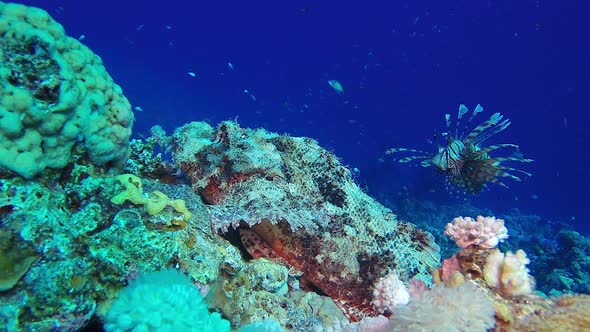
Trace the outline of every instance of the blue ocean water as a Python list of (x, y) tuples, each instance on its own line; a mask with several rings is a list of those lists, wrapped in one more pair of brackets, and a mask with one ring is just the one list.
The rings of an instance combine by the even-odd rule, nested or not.
[[(151, 126), (159, 124), (169, 131), (187, 122), (205, 120), (212, 122), (237, 118), (243, 127), (263, 127), (274, 132), (313, 137), (358, 171), (357, 180), (380, 201), (395, 201), (401, 191), (419, 199), (444, 203), (459, 199), (448, 193), (432, 170), (398, 164), (383, 152), (389, 148), (401, 146), (436, 151), (436, 146), (427, 144), (435, 129), (444, 130), (444, 113), (456, 113), (461, 102), (471, 108), (480, 103), (486, 110), (480, 117), (481, 122), (495, 112), (502, 112), (513, 124), (492, 142), (518, 144), (526, 157), (536, 160), (522, 167), (535, 175), (521, 182), (508, 182), (509, 189), (493, 186), (478, 197), (469, 197), (470, 203), (498, 211), (514, 208), (549, 219), (572, 220), (578, 230), (590, 233), (585, 220), (590, 211), (588, 204), (590, 177), (588, 169), (588, 109), (586, 98), (590, 90), (588, 32), (582, 0), (470, 1), (185, 1), (150, 2), (142, 1), (110, 1), (40, 0), (20, 2), (45, 9), (73, 35), (101, 56), (109, 72), (136, 108), (135, 136), (147, 135)], [(345, 92), (339, 95), (327, 81), (339, 80)]]

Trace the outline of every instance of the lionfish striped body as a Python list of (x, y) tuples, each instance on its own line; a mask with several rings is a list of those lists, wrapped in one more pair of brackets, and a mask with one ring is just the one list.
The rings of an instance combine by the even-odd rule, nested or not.
[[(393, 148), (386, 151), (387, 154), (410, 152), (412, 155), (401, 158), (398, 162), (405, 163), (420, 160), (423, 167), (429, 167), (433, 166), (445, 176), (448, 182), (471, 194), (479, 194), (490, 182), (501, 186), (508, 187), (502, 182), (502, 178), (509, 178), (518, 181), (522, 180), (516, 174), (531, 176), (531, 174), (522, 170), (504, 165), (504, 162), (529, 162), (533, 160), (524, 158), (515, 144), (500, 144), (484, 146), (485, 141), (504, 130), (510, 125), (510, 121), (506, 119), (499, 113), (495, 113), (486, 121), (467, 134), (460, 128), (463, 117), (468, 111), (467, 106), (460, 105), (456, 123), (452, 123), (450, 114), (445, 115), (447, 131), (442, 135), (447, 138), (446, 146), (439, 146), (438, 152), (434, 153), (404, 148)], [(489, 154), (499, 149), (512, 149), (513, 153), (511, 156), (493, 156)], [(464, 127), (468, 126), (478, 113), (483, 112), (483, 107), (478, 104)]]

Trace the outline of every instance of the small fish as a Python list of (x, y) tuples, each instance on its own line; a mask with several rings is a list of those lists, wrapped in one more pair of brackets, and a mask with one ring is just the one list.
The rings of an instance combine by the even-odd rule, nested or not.
[(255, 101), (257, 100), (255, 96), (247, 89), (244, 89), (243, 92), (248, 95), (249, 95), (252, 100)]
[(165, 28), (167, 30), (171, 30), (172, 28), (172, 26), (168, 25), (166, 25)]
[(134, 106), (134, 110), (141, 112), (143, 112), (143, 110), (140, 106), (136, 106), (135, 108)]
[(328, 82), (329, 84), (337, 93), (342, 94), (344, 93), (343, 88), (340, 82), (336, 80), (329, 80)]
[(144, 25), (145, 24), (143, 24), (139, 25), (136, 29), (137, 31), (141, 31), (143, 29)]
[(80, 41), (84, 40), (86, 36), (83, 34), (79, 36), (78, 39)]
[(192, 77), (195, 77), (197, 75), (193, 72), (188, 72), (188, 75)]
[(230, 62), (228, 62), (227, 65), (230, 70), (234, 70), (234, 65)]

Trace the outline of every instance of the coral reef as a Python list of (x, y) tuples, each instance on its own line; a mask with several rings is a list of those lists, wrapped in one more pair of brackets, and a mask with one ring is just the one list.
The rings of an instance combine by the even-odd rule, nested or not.
[[(433, 273), (434, 284), (443, 284), (447, 287), (454, 287), (469, 282), (477, 286), (492, 301), (495, 312), (495, 324), (494, 331), (583, 331), (588, 328), (589, 322), (582, 310), (587, 310), (588, 302), (588, 295), (567, 295), (560, 297), (546, 298), (534, 292), (534, 281), (528, 272), (526, 265), (530, 262), (521, 249), (514, 254), (509, 252), (504, 254), (497, 249), (484, 247), (473, 244), (456, 253), (453, 257), (444, 260), (440, 268)], [(475, 310), (466, 310), (464, 314), (473, 314)]]
[(520, 321), (516, 322), (513, 330), (520, 331), (537, 331), (542, 332), (565, 331), (586, 331), (590, 330), (590, 316), (587, 315), (590, 310), (590, 295), (566, 295), (556, 299), (554, 303), (551, 307), (543, 309), (536, 313), (531, 315)]
[(207, 306), (202, 297), (187, 276), (177, 270), (170, 269), (156, 272), (148, 272), (133, 280), (129, 284), (119, 295), (110, 308), (105, 318), (105, 331), (110, 332), (141, 331), (158, 331), (162, 330), (171, 331), (206, 332), (230, 332), (230, 324), (216, 312), (209, 314)]
[(167, 207), (172, 207), (175, 211), (180, 213), (182, 217), (172, 219), (163, 226), (168, 228), (175, 227), (184, 228), (187, 222), (191, 217), (191, 213), (187, 208), (184, 200), (180, 199), (171, 200), (166, 194), (159, 191), (155, 191), (149, 194), (143, 192), (143, 186), (140, 178), (132, 174), (123, 174), (116, 177), (119, 183), (126, 189), (110, 199), (113, 204), (122, 204), (127, 201), (139, 205), (144, 205), (147, 212), (152, 216), (158, 215)]
[(470, 282), (465, 282), (454, 287), (447, 287), (443, 285), (437, 285), (413, 301), (409, 305), (398, 308), (390, 319), (390, 331), (454, 331), (458, 332), (463, 331), (484, 332), (494, 327), (495, 323), (494, 315), (495, 311), (491, 301), (486, 296), (476, 285)]
[(29, 269), (37, 257), (34, 252), (17, 234), (13, 234), (7, 231), (0, 230), (0, 291), (5, 291), (10, 289), (15, 286), (20, 279)]
[[(188, 123), (169, 136), (156, 126), (150, 138), (129, 142), (133, 117), (127, 100), (107, 74), (98, 56), (64, 33), (63, 29), (42, 10), (0, 2), (0, 162), (0, 324), (7, 331), (78, 331), (92, 321), (104, 322), (107, 330), (157, 330), (161, 329), (263, 331), (558, 331), (588, 331), (589, 295), (547, 296), (535, 290), (534, 273), (556, 295), (563, 291), (588, 291), (590, 241), (568, 228), (556, 231), (563, 224), (526, 225), (538, 219), (514, 211), (502, 217), (455, 218), (444, 232), (451, 240), (442, 237), (445, 224), (457, 215), (493, 215), (490, 211), (476, 209), (468, 205), (442, 207), (406, 201), (400, 211), (424, 227), (400, 220), (393, 211), (376, 202), (358, 187), (346, 166), (312, 139), (273, 134), (261, 129), (246, 129), (229, 120), (215, 127), (203, 122)], [(171, 162), (158, 151), (159, 147), (171, 153)], [(435, 239), (443, 245), (444, 262)], [(513, 232), (509, 238), (503, 219)], [(121, 167), (128, 173), (116, 176)]]
[(447, 224), (444, 234), (450, 237), (461, 248), (465, 248), (474, 245), (486, 248), (494, 248), (501, 242), (508, 238), (507, 230), (502, 219), (497, 219), (494, 217), (488, 217), (478, 216), (476, 221), (469, 217), (460, 217), (453, 219), (453, 222)]
[(531, 275), (535, 276), (536, 289), (548, 295), (558, 296), (567, 293), (577, 293), (590, 294), (590, 246), (590, 239), (573, 230), (572, 220), (563, 221), (548, 219), (513, 208), (503, 213), (495, 213), (489, 209), (478, 208), (466, 203), (439, 205), (429, 201), (420, 201), (407, 197), (403, 192), (401, 198), (391, 208), (402, 218), (433, 234), (436, 243), (441, 247), (441, 257), (451, 257), (456, 253), (457, 247), (453, 241), (442, 233), (449, 220), (453, 220), (455, 215), (495, 215), (502, 219), (509, 226), (511, 235), (498, 245), (502, 250), (515, 252), (520, 249), (525, 251), (530, 261), (528, 265)]
[(221, 278), (208, 294), (208, 302), (214, 307), (220, 308), (225, 317), (229, 318), (233, 326), (242, 326), (246, 324), (271, 318), (275, 319), (289, 330), (302, 331), (308, 331), (321, 327), (319, 319), (304, 306), (298, 305), (296, 301), (288, 295), (287, 270), (284, 266), (279, 265), (265, 259), (256, 259), (245, 265), (245, 267), (235, 275), (229, 278)]
[(376, 313), (390, 315), (394, 310), (394, 308), (409, 303), (410, 295), (405, 285), (399, 279), (396, 272), (394, 271), (388, 274), (384, 277), (380, 278), (374, 286), (372, 296), (373, 298), (372, 303)]
[(123, 95), (120, 87), (114, 83), (104, 67), (100, 58), (77, 40), (66, 35), (62, 26), (56, 22), (44, 10), (17, 4), (0, 3), (0, 87), (0, 165), (26, 178), (32, 178), (48, 168), (62, 169), (79, 157), (85, 157), (95, 164), (120, 168), (129, 156), (129, 139), (134, 118), (129, 102)]
[(160, 218), (174, 218), (177, 212), (166, 210), (153, 217), (142, 207), (127, 203), (115, 206), (110, 200), (119, 193), (116, 179), (93, 173), (92, 168), (77, 165), (66, 179), (53, 178), (44, 183), (19, 179), (2, 179), (0, 185), (1, 233), (10, 232), (20, 248), (24, 248), (20, 255), (22, 261), (33, 255), (38, 257), (12, 288), (0, 293), (0, 325), (9, 327), (10, 331), (31, 330), (50, 330), (75, 331), (88, 322), (93, 315), (102, 316), (124, 284), (143, 272), (154, 271), (170, 267), (179, 267), (196, 283), (203, 286), (213, 283), (224, 270), (239, 270), (244, 264), (237, 249), (226, 241), (211, 234), (208, 214), (199, 197), (187, 186), (144, 183), (147, 190), (158, 190), (171, 197), (182, 196), (193, 213), (185, 228), (172, 231), (150, 226), (161, 222)]

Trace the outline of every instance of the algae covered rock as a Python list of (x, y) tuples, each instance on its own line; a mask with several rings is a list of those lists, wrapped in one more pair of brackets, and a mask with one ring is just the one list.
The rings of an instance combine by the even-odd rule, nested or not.
[(228, 242), (212, 233), (207, 212), (200, 199), (187, 185), (169, 185), (143, 180), (144, 188), (149, 191), (159, 191), (174, 199), (182, 198), (192, 213), (183, 228), (158, 227), (169, 219), (182, 218), (183, 214), (169, 206), (153, 216), (143, 206), (127, 202), (117, 205), (110, 200), (124, 190), (115, 178), (96, 175), (89, 167), (77, 166), (65, 182), (53, 179), (47, 184), (34, 181), (24, 181), (18, 178), (0, 180), (0, 265), (11, 265), (0, 277), (6, 277), (5, 287), (0, 293), (0, 325), (9, 327), (11, 331), (47, 330), (76, 331), (89, 322), (92, 317), (102, 317), (112, 301), (127, 282), (146, 272), (175, 268), (185, 274), (200, 288), (216, 281), (222, 270), (239, 271), (244, 264), (237, 249)]

